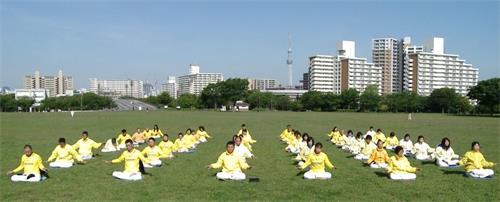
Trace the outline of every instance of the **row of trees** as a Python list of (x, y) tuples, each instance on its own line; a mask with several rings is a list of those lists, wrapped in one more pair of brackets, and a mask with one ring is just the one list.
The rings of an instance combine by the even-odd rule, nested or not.
[[(111, 98), (97, 95), (93, 93), (83, 93), (85, 94), (71, 96), (53, 97), (47, 98), (43, 100), (40, 106), (34, 107), (35, 111), (65, 110), (93, 110), (108, 109), (115, 108), (116, 105)], [(22, 97), (16, 100), (14, 94), (8, 94), (6, 95), (1, 95), (0, 100), (0, 107), (2, 112), (9, 112), (21, 110), (22, 111), (29, 111), (29, 108), (32, 107), (35, 102), (34, 100), (27, 97)]]
[(436, 89), (428, 96), (421, 96), (414, 92), (410, 92), (406, 91), (383, 96), (379, 95), (377, 86), (369, 86), (361, 93), (354, 89), (347, 89), (340, 94), (326, 93), (315, 91), (310, 91), (304, 94), (298, 99), (293, 101), (287, 96), (274, 95), (268, 92), (261, 92), (257, 90), (248, 91), (248, 81), (244, 79), (233, 78), (214, 84), (210, 84), (202, 91), (200, 96), (189, 94), (180, 95), (176, 100), (172, 99), (167, 93), (160, 94), (159, 96), (147, 98), (143, 100), (153, 104), (162, 105), (179, 106), (183, 108), (216, 108), (233, 105), (237, 100), (243, 100), (250, 104), (250, 108), (254, 110), (284, 110), (303, 111), (307, 110), (316, 111), (361, 111), (365, 112), (369, 111), (384, 112), (429, 112), (452, 113), (488, 113), (492, 114), (500, 112), (500, 78), (496, 78), (479, 82), (477, 86), (471, 88), (468, 97), (471, 99), (476, 100), (478, 105), (475, 107), (471, 104), (468, 98), (456, 93), (454, 89), (448, 88)]

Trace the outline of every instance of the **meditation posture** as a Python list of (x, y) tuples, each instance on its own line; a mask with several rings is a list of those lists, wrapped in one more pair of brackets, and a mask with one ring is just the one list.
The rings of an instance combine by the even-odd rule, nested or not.
[(413, 144), (410, 137), (410, 134), (406, 133), (408, 134), (405, 134), (404, 138), (400, 140), (399, 145), (400, 146), (403, 148), (404, 154), (406, 156), (412, 156), (413, 154)]
[(211, 164), (207, 166), (210, 169), (217, 169), (222, 168), (222, 171), (217, 173), (216, 177), (221, 180), (242, 180), (246, 179), (246, 175), (241, 171), (243, 170), (251, 168), (242, 157), (234, 152), (235, 144), (232, 140), (226, 144), (226, 151), (221, 154), (218, 159), (216, 163)]
[(138, 145), (146, 143), (145, 142), (145, 136), (143, 132), (142, 132), (140, 128), (137, 128), (135, 133), (133, 134), (131, 138), (133, 141), (134, 145)]
[(372, 168), (386, 168), (388, 164), (389, 160), (389, 157), (386, 151), (383, 147), (384, 143), (383, 144), (382, 140), (378, 140), (377, 144), (377, 148), (373, 150), (373, 151), (370, 157), (366, 162)]
[[(38, 182), (42, 180), (41, 171), (48, 172), (44, 165), (40, 156), (32, 151), (32, 147), (29, 145), (24, 145), (24, 153), (21, 158), (21, 161), (18, 167), (13, 170), (8, 172), (7, 175), (11, 177), (11, 181), (18, 182), (16, 181), (33, 182)], [(22, 174), (15, 174), (22, 170), (24, 170)]]
[(118, 147), (121, 149), (125, 149), (126, 147), (125, 143), (127, 139), (132, 139), (132, 137), (127, 133), (126, 129), (122, 129), (121, 132), (116, 139), (118, 144)]
[(307, 159), (304, 164), (303, 164), (297, 168), (303, 170), (307, 168), (308, 167), (310, 167), (310, 170), (305, 173), (304, 174), (304, 178), (307, 179), (330, 179), (331, 177), (331, 173), (325, 171), (325, 166), (331, 169), (336, 169), (336, 168), (330, 161), (327, 155), (321, 151), (323, 146), (320, 142), (319, 142), (315, 144), (314, 151), (312, 154), (308, 155)]
[(480, 146), (479, 142), (475, 141), (474, 141), (471, 146), (471, 150), (465, 153), (461, 160), (459, 161), (460, 165), (465, 167), (466, 173), (469, 176), (475, 178), (490, 178), (494, 175), (494, 171), (491, 169), (487, 169), (485, 168), (490, 168), (495, 166), (496, 164), (492, 162), (487, 161), (484, 157), (480, 151)]
[(111, 161), (104, 161), (107, 163), (117, 163), (124, 162), (124, 171), (120, 172), (121, 171), (114, 171), (112, 174), (113, 177), (124, 180), (131, 180), (133, 181), (142, 179), (142, 173), (140, 170), (144, 171), (141, 164), (150, 162), (142, 155), (140, 151), (134, 148), (132, 139), (125, 140), (126, 149), (119, 157)]
[(394, 150), (396, 146), (400, 146), (398, 145), (400, 144), (398, 139), (395, 133), (393, 132), (391, 132), (389, 136), (390, 137), (387, 137), (384, 143), (384, 147), (389, 150)]
[(174, 143), (173, 142), (169, 140), (169, 137), (167, 133), (165, 133), (162, 138), (162, 140), (158, 145), (162, 151), (164, 155), (164, 159), (165, 158), (169, 159), (174, 157), (173, 152)]
[(155, 138), (151, 137), (148, 140), (148, 146), (144, 148), (142, 152), (140, 153), (144, 156), (147, 157), (149, 163), (143, 163), (144, 167), (149, 168), (156, 167), (160, 167), (162, 164), (162, 160), (161, 162), (160, 158), (165, 158), (165, 157), (160, 147), (156, 146), (155, 142)]
[(450, 140), (446, 137), (442, 139), (441, 143), (436, 149), (435, 154), (436, 160), (436, 164), (441, 167), (450, 167), (457, 166), (459, 162), (459, 155), (455, 154), (451, 146)]
[(88, 137), (88, 133), (87, 131), (83, 131), (81, 136), (83, 137), (71, 146), (78, 152), (79, 156), (84, 160), (88, 160), (92, 158), (93, 156), (92, 149), (96, 149), (100, 147), (103, 144), (101, 143), (97, 143), (93, 140), (89, 138)]
[(102, 150), (101, 148), (101, 152), (114, 152), (119, 151), (119, 147), (117, 142), (116, 139), (117, 138), (110, 138), (112, 139), (108, 139), (105, 144), (103, 148)]
[(395, 151), (396, 155), (391, 157), (389, 162), (389, 166), (386, 169), (389, 174), (389, 177), (394, 180), (412, 180), (416, 179), (416, 171), (421, 170), (418, 168), (412, 167), (407, 159), (404, 155), (403, 147), (399, 146), (398, 145), (395, 149)]
[(377, 146), (372, 142), (372, 138), (369, 134), (365, 139), (364, 144), (361, 145), (361, 150), (359, 154), (354, 157), (355, 159), (360, 160), (368, 160), (372, 153), (375, 148), (376, 150)]
[(211, 138), (205, 129), (204, 126), (200, 126), (199, 125), (198, 130), (195, 135), (196, 138), (199, 143), (203, 143), (208, 141), (208, 138)]
[(53, 168), (68, 168), (73, 166), (75, 160), (80, 163), (84, 164), (85, 163), (78, 153), (75, 151), (71, 145), (67, 145), (66, 142), (65, 138), (59, 138), (59, 144), (52, 152), (51, 156), (48, 158), (49, 166)]
[(434, 158), (434, 149), (429, 146), (425, 141), (424, 136), (419, 136), (417, 140), (417, 143), (414, 144), (413, 149), (413, 153), (415, 157), (417, 160), (428, 161), (432, 161)]

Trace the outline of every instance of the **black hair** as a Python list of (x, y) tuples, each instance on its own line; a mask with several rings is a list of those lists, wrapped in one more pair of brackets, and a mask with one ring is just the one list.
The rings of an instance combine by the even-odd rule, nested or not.
[(369, 129), (373, 129), (375, 127), (371, 126), (370, 125)]
[(129, 144), (127, 143), (133, 144), (133, 141), (131, 139), (127, 139), (125, 142), (125, 144)]
[(292, 126), (289, 124), (288, 123), (287, 128)]
[(359, 131), (356, 135), (356, 138), (360, 138), (362, 135), (361, 131), (360, 133)]
[(159, 129), (158, 125), (156, 124), (155, 123), (153, 130), (154, 131), (158, 131)]
[(410, 134), (408, 133), (406, 133), (404, 137), (404, 138), (409, 137), (410, 137)]
[(84, 134), (88, 135), (88, 131), (83, 131), (82, 134)]
[(111, 142), (114, 143), (116, 143), (116, 138), (111, 138)]
[[(448, 150), (451, 146), (451, 142), (449, 138), (446, 137), (445, 136), (442, 140), (440, 145), (443, 149)], [(447, 140), (449, 144), (448, 145), (447, 147), (445, 144), (445, 143)]]
[(382, 131), (379, 127), (377, 130), (377, 132), (381, 132)]
[(367, 140), (372, 140), (372, 136), (370, 135), (368, 135), (364, 138)]
[(237, 136), (233, 138), (234, 140), (239, 139), (240, 139), (241, 142), (242, 138), (241, 137), (236, 135)]
[(308, 133), (303, 133), (302, 138), (303, 139), (305, 139), (306, 136), (309, 140), (310, 137)]
[(205, 130), (204, 126), (199, 126), (199, 129), (205, 131)]
[(381, 141), (383, 144), (383, 141), (379, 139), (377, 142), (377, 146)]
[(65, 138), (61, 137), (62, 138), (59, 138), (58, 142), (61, 143), (66, 143), (66, 142)]
[(338, 129), (337, 126), (334, 126), (332, 130), (332, 131), (336, 131), (334, 130)]
[(404, 149), (403, 148), (402, 146), (396, 146), (396, 148), (394, 150), (396, 154), (397, 154)]
[(148, 141), (153, 140), (154, 141), (156, 140), (152, 137), (151, 136), (148, 140)]
[(28, 144), (27, 144), (23, 147), (24, 149), (29, 148), (31, 150), (32, 150), (32, 146)]
[(246, 124), (242, 124), (241, 127), (246, 127)]
[(247, 132), (247, 131), (246, 127), (245, 129), (242, 129), (242, 132)]
[(315, 145), (315, 141), (313, 137), (311, 137), (307, 140), (309, 141), (307, 142), (312, 141), (312, 145), (314, 146)]
[(234, 145), (233, 146), (235, 145), (234, 141), (229, 141), (226, 143), (226, 147), (230, 145)]
[(321, 142), (319, 142), (315, 144), (315, 148), (319, 148), (317, 147), (321, 148), (323, 147), (323, 146)]
[(418, 135), (417, 142), (422, 138), (424, 138), (424, 136), (420, 135), (419, 137)]
[(122, 133), (126, 133), (126, 129), (122, 129), (121, 131)]
[(352, 130), (348, 130), (347, 133), (348, 135), (349, 133), (353, 134), (353, 131)]
[(394, 137), (395, 136), (395, 132), (391, 132), (390, 135), (390, 137)]
[(480, 146), (480, 143), (477, 141), (473, 141), (471, 145), (471, 150), (473, 150), (475, 145), (476, 145), (476, 144)]
[(179, 131), (178, 136), (183, 136), (183, 134), (184, 133), (180, 132)]

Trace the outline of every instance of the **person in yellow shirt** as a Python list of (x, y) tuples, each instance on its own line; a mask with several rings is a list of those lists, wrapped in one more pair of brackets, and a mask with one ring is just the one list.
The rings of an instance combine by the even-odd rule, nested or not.
[(290, 143), (285, 149), (286, 151), (291, 153), (294, 154), (298, 154), (300, 151), (300, 142), (302, 142), (302, 140), (301, 133), (298, 131), (296, 131), (294, 137), (294, 138)]
[(246, 179), (246, 175), (241, 171), (251, 168), (242, 157), (234, 152), (235, 144), (232, 140), (226, 144), (226, 151), (221, 154), (218, 159), (216, 163), (211, 164), (206, 167), (212, 169), (217, 169), (222, 168), (222, 171), (217, 173), (216, 176), (219, 180), (242, 180)]
[(388, 154), (384, 148), (383, 149), (384, 142), (383, 144), (382, 140), (378, 140), (377, 144), (377, 148), (373, 150), (371, 156), (370, 154), (370, 158), (365, 162), (372, 168), (385, 168), (388, 166), (389, 158)]
[(196, 138), (192, 129), (188, 128), (185, 133), (185, 134), (183, 138), (184, 143), (189, 150), (191, 150), (195, 149), (198, 144), (198, 141), (197, 143)]
[(144, 134), (145, 139), (150, 139), (148, 138), (152, 137), (152, 130), (149, 130), (149, 128), (145, 128), (143, 132)]
[(204, 126), (199, 126), (195, 136), (197, 137), (197, 141), (201, 143), (207, 142), (208, 138), (211, 138), (205, 129)]
[(475, 178), (490, 178), (494, 175), (494, 171), (491, 169), (484, 169), (486, 168), (490, 168), (496, 166), (496, 164), (492, 162), (487, 161), (484, 157), (480, 151), (480, 143), (476, 141), (473, 141), (471, 147), (471, 151), (466, 152), (462, 158), (459, 163), (460, 165), (465, 167), (466, 173), (469, 176)]
[(110, 152), (114, 152), (119, 151), (119, 148), (117, 143), (116, 138), (110, 138), (112, 139), (108, 139), (105, 144), (103, 148), (102, 150), (101, 148), (101, 152), (105, 152), (103, 153)]
[(118, 138), (117, 136), (116, 140), (118, 144), (119, 149), (125, 149), (126, 147), (125, 143), (127, 139), (132, 139), (132, 137), (127, 133), (126, 129), (122, 129), (120, 134), (118, 134)]
[(183, 133), (179, 132), (177, 138), (174, 142), (174, 145), (172, 151), (174, 152), (181, 153), (185, 153), (189, 152), (189, 150), (185, 143), (184, 138), (184, 137)]
[(446, 137), (442, 139), (441, 144), (437, 147), (435, 152), (436, 164), (441, 167), (454, 167), (458, 166), (459, 162), (459, 157), (458, 155), (454, 153), (454, 151), (451, 146), (451, 143), (449, 138)]
[(140, 128), (137, 128), (135, 133), (132, 135), (131, 139), (133, 140), (134, 144), (134, 145), (138, 145), (146, 143), (145, 142), (145, 138), (144, 134), (141, 130)]
[(372, 142), (372, 137), (369, 135), (367, 135), (364, 142), (361, 146), (361, 149), (359, 154), (354, 157), (355, 159), (360, 160), (368, 160), (370, 156), (371, 155), (373, 150), (376, 149), (376, 145)]
[(395, 151), (396, 155), (391, 157), (389, 163), (389, 167), (388, 165), (386, 169), (389, 174), (390, 179), (397, 180), (412, 180), (416, 179), (416, 175), (415, 173), (421, 169), (415, 167), (411, 167), (410, 163), (404, 155), (404, 151), (402, 147), (398, 145), (395, 149)]
[(377, 130), (374, 136), (372, 136), (373, 140), (373, 142), (378, 142), (378, 140), (382, 140), (382, 142), (385, 142), (386, 138), (385, 134), (384, 134), (380, 128), (378, 129)]
[(92, 149), (96, 149), (100, 147), (103, 144), (101, 143), (97, 143), (93, 140), (89, 138), (88, 137), (88, 133), (87, 131), (83, 131), (82, 134), (82, 138), (72, 145), (73, 149), (75, 149), (78, 153), (80, 157), (84, 160), (90, 160), (93, 156)]
[(285, 129), (284, 129), (280, 135), (280, 139), (282, 142), (286, 142), (292, 134), (292, 130), (293, 130), (291, 125), (289, 124), (288, 124)]
[(163, 151), (159, 148), (161, 147), (156, 146), (155, 142), (155, 138), (151, 137), (148, 140), (148, 146), (144, 148), (142, 152), (140, 153), (144, 156), (146, 156), (149, 162), (150, 163), (145, 163), (143, 164), (145, 168), (159, 167), (162, 165), (162, 161), (159, 159), (164, 157)]
[[(44, 179), (41, 174), (41, 171), (47, 173), (48, 171), (43, 164), (41, 157), (37, 153), (33, 153), (31, 145), (24, 145), (24, 153), (22, 157), (21, 156), (21, 161), (19, 166), (13, 170), (8, 172), (7, 175), (11, 177), (11, 181), (15, 182), (19, 181), (30, 182), (38, 182)], [(23, 174), (15, 174), (22, 170), (23, 170)]]
[(327, 172), (325, 172), (325, 166), (331, 169), (336, 169), (336, 168), (330, 161), (327, 155), (321, 151), (323, 146), (320, 142), (319, 142), (315, 144), (314, 151), (312, 154), (308, 155), (306, 162), (298, 167), (301, 170), (303, 170), (310, 166), (310, 170), (305, 173), (304, 174), (304, 178), (307, 179), (330, 179), (331, 177), (331, 173)]
[(330, 137), (330, 141), (334, 144), (337, 144), (339, 141), (339, 137), (341, 136), (340, 132), (336, 126), (332, 129), (332, 130), (328, 136)]
[(110, 161), (104, 161), (109, 164), (112, 163), (117, 163), (124, 162), (124, 171), (122, 172), (118, 171), (114, 171), (112, 174), (113, 177), (124, 180), (132, 180), (134, 181), (142, 179), (142, 174), (145, 174), (144, 170), (143, 163), (149, 163), (148, 159), (143, 156), (141, 152), (134, 148), (132, 139), (125, 140), (126, 150), (119, 157)]
[(315, 145), (315, 141), (313, 137), (309, 137), (307, 141), (307, 145), (303, 148), (299, 154), (296, 159), (298, 159), (298, 166), (302, 166), (306, 161), (308, 156), (314, 152)]
[(387, 138), (386, 139), (384, 143), (384, 147), (389, 150), (394, 150), (395, 147), (399, 145), (399, 141), (397, 137), (394, 132), (391, 132), (389, 137)]
[(164, 155), (164, 156), (160, 158), (165, 158), (170, 159), (174, 157), (173, 152), (174, 143), (173, 142), (169, 140), (169, 137), (167, 133), (165, 133), (162, 138), (162, 140), (158, 145), (162, 151)]
[(242, 124), (241, 127), (242, 128), (238, 131), (238, 135), (243, 135), (244, 139), (243, 140), (244, 145), (247, 146), (250, 151), (252, 151), (251, 144), (255, 144), (257, 141), (253, 139), (251, 135), (249, 130), (247, 129), (246, 124)]
[(53, 168), (67, 168), (72, 167), (75, 160), (79, 163), (84, 164), (85, 164), (85, 162), (76, 151), (75, 151), (71, 145), (67, 145), (66, 142), (65, 138), (59, 138), (59, 144), (52, 152), (51, 156), (48, 158), (49, 166)]
[(151, 137), (156, 138), (154, 139), (158, 139), (162, 137), (163, 135), (162, 131), (159, 128), (157, 124), (155, 124), (152, 131), (151, 132)]

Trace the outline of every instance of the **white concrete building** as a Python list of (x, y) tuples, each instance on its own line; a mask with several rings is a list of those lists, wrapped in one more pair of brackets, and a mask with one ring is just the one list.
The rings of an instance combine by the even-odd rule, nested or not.
[(178, 96), (183, 94), (188, 93), (196, 95), (200, 95), (202, 91), (207, 85), (218, 82), (223, 81), (223, 73), (199, 73), (200, 69), (198, 65), (190, 65), (190, 74), (178, 77)]
[(409, 54), (410, 61), (408, 64), (408, 70), (411, 74), (406, 75), (406, 90), (417, 92), (420, 95), (426, 96), (430, 95), (433, 90), (446, 87), (450, 88), (454, 88), (456, 92), (464, 96), (468, 93), (468, 89), (473, 86), (477, 85), (478, 81), (479, 73), (478, 69), (473, 67), (473, 65), (465, 63), (465, 60), (460, 59), (458, 55), (444, 53), (444, 38), (433, 38), (426, 41), (423, 48), (423, 51)]
[(42, 76), (39, 71), (35, 71), (35, 75), (26, 75), (24, 79), (24, 89), (46, 89), (48, 92), (48, 96), (51, 97), (72, 95), (73, 89), (73, 78), (70, 76), (65, 76), (61, 69), (56, 76)]
[(176, 77), (172, 76), (169, 76), (167, 82), (167, 83), (162, 84), (162, 87), (161, 92), (167, 92), (172, 98), (177, 99), (177, 86)]
[(340, 86), (341, 92), (350, 88), (355, 89), (360, 92), (363, 92), (367, 86), (372, 85), (376, 85), (378, 89), (379, 94), (383, 93), (382, 92), (381, 88), (382, 72), (382, 68), (374, 65), (373, 63), (369, 63), (366, 58), (346, 58), (341, 60), (341, 70)]
[(39, 106), (42, 101), (48, 97), (48, 90), (44, 89), (15, 89), (15, 99), (17, 100), (23, 97), (26, 97), (31, 99), (35, 101), (34, 106)]
[(277, 80), (273, 79), (248, 79), (248, 89), (251, 90), (265, 90), (271, 88), (275, 88), (281, 85), (279, 83)]
[(129, 97), (142, 98), (144, 97), (143, 90), (143, 81), (137, 80), (97, 80), (97, 78), (92, 78), (94, 79), (90, 79), (89, 91), (99, 95), (114, 97), (129, 96)]

